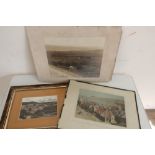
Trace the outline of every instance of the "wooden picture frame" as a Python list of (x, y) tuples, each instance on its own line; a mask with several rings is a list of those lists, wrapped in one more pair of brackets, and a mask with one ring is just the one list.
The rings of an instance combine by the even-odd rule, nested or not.
[(90, 129), (88, 128), (97, 129), (101, 128), (112, 129), (137, 129), (141, 128), (139, 120), (139, 116), (138, 112), (137, 107), (136, 95), (134, 91), (116, 88), (111, 87), (103, 86), (87, 83), (75, 81), (71, 81), (68, 90), (65, 101), (65, 105), (62, 112), (61, 119), (60, 118), (58, 127), (61, 128), (80, 128)]
[(63, 84), (64, 85), (50, 85), (46, 84), (46, 85), (23, 86), (13, 86), (10, 90), (6, 104), (5, 110), (4, 110), (1, 123), (1, 128), (9, 129), (24, 128), (57, 128), (57, 124), (61, 113), (64, 101), (67, 88), (67, 85)]
[(39, 80), (54, 83), (62, 82), (70, 80), (93, 81), (107, 81), (111, 80), (116, 58), (120, 40), (121, 36), (121, 27), (87, 26), (46, 26), (42, 27), (26, 27), (26, 30), (30, 47), (32, 54), (36, 70)]

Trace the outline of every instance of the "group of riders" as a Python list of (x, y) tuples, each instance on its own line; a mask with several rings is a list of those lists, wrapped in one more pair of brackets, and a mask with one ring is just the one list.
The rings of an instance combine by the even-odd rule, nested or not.
[(99, 104), (93, 101), (92, 101), (85, 97), (81, 96), (78, 101), (78, 105), (87, 112), (91, 113), (92, 114), (98, 119), (101, 121), (111, 124), (115, 125), (126, 126), (125, 111), (125, 110), (122, 105), (123, 104), (117, 103), (114, 105), (110, 105), (106, 106), (103, 104)]

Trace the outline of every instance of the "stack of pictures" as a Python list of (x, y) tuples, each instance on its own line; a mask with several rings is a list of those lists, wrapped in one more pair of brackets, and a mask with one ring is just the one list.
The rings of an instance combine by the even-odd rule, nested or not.
[(135, 92), (131, 91), (108, 87), (101, 86), (89, 83), (80, 82), (72, 80), (67, 84), (50, 85), (34, 86), (19, 86), (13, 87), (10, 91), (6, 105), (7, 105), (2, 117), (1, 124), (1, 128), (87, 128), (85, 129), (94, 128), (109, 128), (113, 129), (118, 128), (122, 129), (131, 128), (140, 128), (139, 120), (138, 115), (136, 104)]
[(47, 84), (38, 85), (16, 86), (11, 87), (0, 124), (0, 127), (7, 129), (39, 128), (82, 129), (101, 129), (106, 128), (115, 129), (140, 128), (139, 117), (137, 109), (136, 96), (135, 92), (130, 90), (126, 90), (92, 84), (95, 82), (106, 82), (111, 80), (114, 68), (121, 35), (121, 27), (86, 26), (61, 26), (63, 27), (56, 26), (54, 27), (27, 27), (26, 30), (30, 47), (32, 54), (38, 79), (45, 82)]

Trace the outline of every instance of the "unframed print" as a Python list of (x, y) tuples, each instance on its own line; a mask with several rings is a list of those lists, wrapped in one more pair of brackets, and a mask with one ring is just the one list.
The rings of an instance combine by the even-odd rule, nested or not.
[(36, 70), (39, 80), (54, 83), (65, 82), (70, 80), (91, 81), (102, 81), (102, 82), (111, 80), (116, 58), (120, 39), (121, 37), (121, 27), (87, 26), (51, 26), (49, 27), (26, 27), (27, 32), (31, 51), (33, 57)]

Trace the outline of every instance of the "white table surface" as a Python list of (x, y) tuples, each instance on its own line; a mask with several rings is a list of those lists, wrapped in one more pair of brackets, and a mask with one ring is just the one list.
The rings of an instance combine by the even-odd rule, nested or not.
[[(102, 85), (114, 87), (124, 89), (132, 90), (136, 92), (137, 104), (139, 115), (140, 122), (142, 130), (143, 129), (147, 129), (151, 128), (146, 114), (142, 103), (138, 93), (134, 82), (132, 78), (132, 77), (129, 76), (124, 74), (114, 74), (112, 80), (112, 81), (104, 83), (98, 83), (96, 84)], [(18, 75), (14, 76), (9, 76), (1, 78), (0, 79), (0, 119), (4, 108), (8, 93), (11, 86), (29, 85), (43, 84), (47, 84), (48, 83), (38, 81), (36, 76), (34, 75)]]

